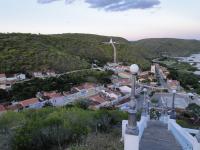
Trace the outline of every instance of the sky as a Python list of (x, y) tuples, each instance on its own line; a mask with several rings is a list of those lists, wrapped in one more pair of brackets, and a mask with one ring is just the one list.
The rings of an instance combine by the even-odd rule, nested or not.
[(36, 33), (47, 34), (70, 33), (87, 33), (111, 36), (118, 36), (123, 37), (129, 40), (137, 40), (147, 38), (164, 38), (168, 37), (171, 38), (194, 39), (200, 40), (200, 0), (0, 0), (0, 32), (6, 33), (9, 32)]

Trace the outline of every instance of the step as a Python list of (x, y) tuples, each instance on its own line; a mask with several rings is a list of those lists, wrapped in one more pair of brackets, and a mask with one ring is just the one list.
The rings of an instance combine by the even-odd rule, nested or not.
[(182, 150), (181, 146), (179, 144), (174, 137), (170, 131), (168, 131), (167, 127), (168, 126), (163, 123), (159, 121), (155, 120), (151, 121), (149, 121), (147, 127), (144, 131), (143, 135), (140, 142), (140, 150)]

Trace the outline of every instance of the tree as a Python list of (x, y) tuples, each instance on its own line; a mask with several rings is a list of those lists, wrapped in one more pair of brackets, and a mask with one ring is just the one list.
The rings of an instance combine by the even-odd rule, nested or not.
[(84, 109), (88, 109), (89, 105), (90, 105), (89, 100), (85, 99), (80, 99), (82, 100), (78, 100), (75, 104), (76, 107)]
[(1, 89), (0, 90), (0, 103), (3, 102), (11, 100), (10, 99), (10, 93), (5, 90)]
[(53, 107), (53, 104), (49, 101), (47, 101), (44, 105), (43, 107)]
[(193, 118), (191, 119), (195, 119), (194, 120), (193, 124), (195, 124), (199, 122), (200, 120), (200, 106), (194, 103), (190, 104), (189, 104), (187, 108), (185, 109), (192, 114)]

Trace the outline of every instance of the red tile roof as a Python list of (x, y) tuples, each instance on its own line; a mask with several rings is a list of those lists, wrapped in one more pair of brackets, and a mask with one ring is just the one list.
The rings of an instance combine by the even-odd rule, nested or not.
[(98, 95), (94, 95), (94, 96), (89, 97), (89, 99), (95, 102), (102, 103), (106, 101), (105, 99)]
[(96, 87), (96, 84), (92, 83), (84, 83), (79, 86), (75, 87), (75, 88), (79, 90), (88, 89)]
[(36, 98), (33, 98), (29, 99), (19, 102), (23, 107), (30, 106), (28, 105), (34, 104), (38, 102), (38, 99)]
[(57, 91), (53, 91), (51, 92), (44, 92), (44, 96), (50, 98), (50, 99), (53, 98), (62, 96), (62, 94), (60, 93), (55, 92)]
[(4, 74), (0, 74), (0, 78), (5, 78), (7, 76)]
[(0, 105), (0, 112), (2, 112), (6, 111), (5, 107), (2, 105)]
[(12, 110), (13, 111), (18, 110), (23, 108), (24, 107), (20, 104), (16, 104), (14, 105), (10, 105), (5, 108), (8, 110)]

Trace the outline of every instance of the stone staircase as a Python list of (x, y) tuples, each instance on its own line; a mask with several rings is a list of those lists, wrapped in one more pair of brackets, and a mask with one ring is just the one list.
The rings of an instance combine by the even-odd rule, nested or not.
[(176, 140), (175, 138), (170, 131), (168, 131), (167, 127), (168, 126), (163, 123), (159, 121), (155, 120), (151, 120), (150, 122), (149, 120), (147, 127), (144, 131), (144, 132), (140, 141), (139, 150), (182, 150), (181, 146), (179, 144)]

